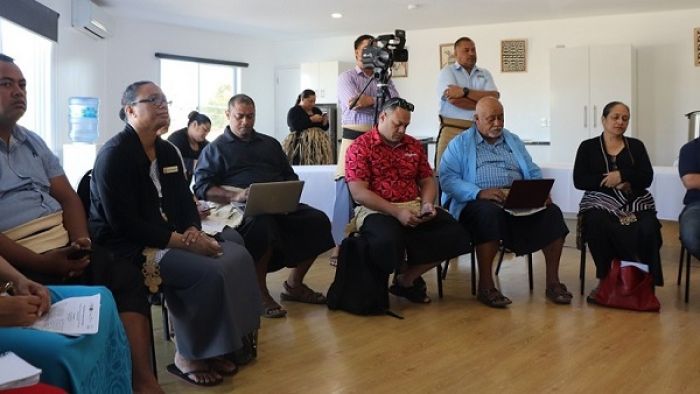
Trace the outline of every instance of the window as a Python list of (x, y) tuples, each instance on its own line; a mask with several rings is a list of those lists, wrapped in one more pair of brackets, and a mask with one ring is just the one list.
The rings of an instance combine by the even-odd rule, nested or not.
[(168, 100), (172, 101), (170, 108), (171, 123), (170, 132), (186, 127), (188, 115), (193, 109), (208, 116), (212, 122), (211, 132), (208, 138), (210, 140), (221, 134), (228, 123), (224, 112), (227, 108), (228, 101), (232, 95), (239, 92), (240, 80), (240, 67), (167, 59), (161, 59), (161, 87)]
[(53, 151), (57, 152), (56, 143), (57, 139), (54, 133), (53, 120), (54, 91), (53, 86), (53, 42), (37, 34), (4, 19), (0, 18), (0, 52), (14, 58), (15, 63), (20, 67), (27, 82), (27, 110), (24, 116), (19, 120), (19, 124), (39, 134)]

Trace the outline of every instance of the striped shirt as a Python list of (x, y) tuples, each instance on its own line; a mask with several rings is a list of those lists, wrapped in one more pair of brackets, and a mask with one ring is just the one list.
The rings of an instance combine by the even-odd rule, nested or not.
[(510, 187), (513, 181), (523, 179), (520, 169), (512, 150), (505, 142), (503, 135), (493, 144), (489, 144), (481, 135), (477, 133), (476, 138), (477, 142), (476, 147), (476, 175), (475, 184), (482, 189), (495, 188), (506, 188)]
[[(339, 103), (342, 113), (342, 118), (341, 123), (344, 125), (372, 125), (374, 121), (374, 106), (369, 107), (349, 109), (350, 100), (354, 97), (358, 96), (371, 77), (367, 76), (357, 65), (353, 69), (345, 71), (338, 76), (337, 93)], [(376, 97), (377, 91), (377, 82), (376, 79), (372, 81), (363, 94), (372, 97)], [(388, 86), (389, 97), (398, 97), (398, 93), (392, 81), (390, 79)]]

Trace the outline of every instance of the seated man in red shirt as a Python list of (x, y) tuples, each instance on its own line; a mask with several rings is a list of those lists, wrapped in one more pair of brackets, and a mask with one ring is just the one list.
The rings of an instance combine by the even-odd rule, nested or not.
[(421, 275), (446, 259), (467, 253), (469, 242), (467, 234), (447, 212), (434, 207), (437, 185), (423, 148), (417, 140), (405, 134), (414, 106), (402, 98), (391, 98), (384, 106), (379, 116), (378, 125), (368, 132), (357, 138), (347, 151), (345, 159), (345, 175), (352, 197), (359, 205), (355, 210), (357, 227), (367, 239), (370, 246), (370, 259), (386, 271), (397, 271), (390, 292), (416, 303), (427, 303), (431, 301), (426, 294), (426, 286)]

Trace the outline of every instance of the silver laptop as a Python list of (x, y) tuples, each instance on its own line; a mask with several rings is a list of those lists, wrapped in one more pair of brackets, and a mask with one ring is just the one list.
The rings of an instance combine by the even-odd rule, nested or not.
[(250, 189), (247, 201), (244, 210), (244, 217), (249, 217), (264, 214), (283, 214), (296, 211), (301, 195), (303, 189), (304, 181), (284, 181), (280, 182), (256, 183), (250, 185)]

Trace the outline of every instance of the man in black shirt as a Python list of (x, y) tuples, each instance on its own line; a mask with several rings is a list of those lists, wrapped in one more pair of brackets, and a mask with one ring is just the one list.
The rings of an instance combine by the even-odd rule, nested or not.
[[(250, 184), (255, 183), (297, 180), (298, 176), (293, 171), (278, 141), (254, 130), (255, 116), (255, 104), (248, 95), (240, 94), (230, 98), (226, 113), (229, 123), (223, 134), (203, 150), (196, 168), (194, 189), (198, 198), (222, 203), (246, 202)], [(304, 276), (318, 255), (334, 246), (328, 218), (320, 211), (304, 204), (300, 204), (295, 212), (284, 215), (261, 215), (245, 219), (237, 229), (244, 238), (246, 247), (255, 260), (259, 286), (262, 293), (266, 317), (283, 317), (287, 313), (271, 296), (266, 284), (266, 274), (287, 267), (293, 267), (288, 278), (283, 285), (284, 289), (281, 295), (282, 300), (324, 304), (326, 299), (322, 294), (312, 290), (303, 283)], [(234, 186), (236, 191), (228, 190), (221, 186)], [(228, 229), (223, 232), (224, 239), (227, 233), (235, 230)]]

